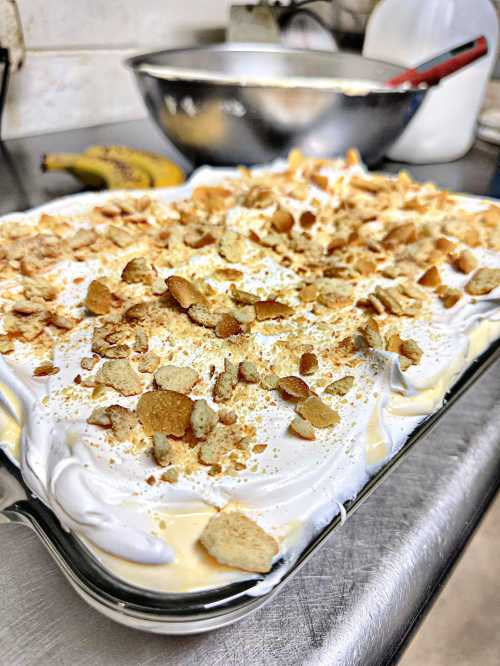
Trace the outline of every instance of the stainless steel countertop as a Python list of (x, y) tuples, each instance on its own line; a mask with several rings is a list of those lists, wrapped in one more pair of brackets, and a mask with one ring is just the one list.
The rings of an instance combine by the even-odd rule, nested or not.
[[(36, 536), (22, 526), (0, 525), (0, 666), (17, 664), (128, 665), (154, 664), (211, 665), (335, 664), (348, 666), (389, 664), (397, 659), (402, 647), (442, 584), (500, 483), (500, 362), (496, 363), (463, 398), (454, 405), (434, 431), (410, 451), (404, 461), (268, 606), (238, 624), (204, 635), (174, 638), (143, 634), (112, 623), (84, 604), (66, 582)], [(138, 121), (7, 142), (0, 159), (0, 212), (20, 210), (78, 190), (76, 182), (66, 175), (41, 175), (38, 168), (41, 153), (49, 151), (79, 150), (91, 143), (121, 143), (152, 150), (169, 150), (149, 121)], [(479, 195), (488, 192), (495, 173), (497, 149), (479, 142), (465, 159), (450, 164), (408, 168), (418, 179), (432, 179), (442, 186)], [(403, 165), (387, 164), (381, 168), (395, 172)]]

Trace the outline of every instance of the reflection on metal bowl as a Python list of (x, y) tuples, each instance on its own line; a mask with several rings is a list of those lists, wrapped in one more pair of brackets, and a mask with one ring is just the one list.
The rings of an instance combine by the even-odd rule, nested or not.
[(294, 146), (311, 156), (331, 156), (342, 153), (351, 146), (357, 146), (367, 164), (376, 164), (399, 136), (418, 109), (426, 94), (426, 89), (388, 89), (382, 83), (403, 70), (398, 67), (352, 54), (293, 49), (277, 46), (243, 44), (224, 44), (215, 46), (161, 51), (137, 56), (126, 61), (134, 72), (149, 111), (164, 133), (182, 153), (196, 164), (234, 165), (266, 162), (287, 154)]

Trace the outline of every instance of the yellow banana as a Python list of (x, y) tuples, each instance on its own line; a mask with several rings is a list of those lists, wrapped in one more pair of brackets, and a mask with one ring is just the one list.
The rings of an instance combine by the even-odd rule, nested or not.
[(184, 182), (185, 176), (181, 168), (177, 165), (169, 160), (158, 154), (138, 150), (123, 146), (116, 145), (112, 146), (92, 146), (87, 149), (86, 154), (92, 156), (115, 159), (121, 160), (131, 165), (142, 169), (147, 172), (151, 180), (153, 187), (166, 187), (178, 185)]
[(64, 170), (73, 174), (86, 185), (93, 187), (106, 187), (110, 189), (141, 189), (150, 187), (151, 182), (147, 172), (122, 160), (71, 153), (46, 154), (42, 160), (42, 170), (46, 171), (59, 170)]

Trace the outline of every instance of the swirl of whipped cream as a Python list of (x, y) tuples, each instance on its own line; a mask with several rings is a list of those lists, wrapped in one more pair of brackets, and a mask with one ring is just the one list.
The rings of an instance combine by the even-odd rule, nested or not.
[[(500, 322), (500, 296), (494, 293), (482, 298), (462, 300), (460, 304), (448, 311), (443, 312), (442, 308), (433, 314), (433, 328), (439, 340), (439, 356), (428, 359), (425, 354), (420, 364), (403, 371), (400, 364), (400, 358), (398, 354), (380, 350), (373, 350), (373, 355), (384, 362), (387, 381), (384, 396), (381, 402), (381, 420), (386, 431), (393, 433), (392, 441), (399, 442), (398, 429), (395, 420), (399, 417), (427, 417), (440, 407), (447, 391), (468, 364), (471, 348), (471, 338), (483, 322), (490, 322), (494, 324)], [(486, 339), (479, 345), (481, 350), (489, 343), (490, 339)]]
[[(16, 414), (16, 418), (22, 425), (21, 468), (25, 481), (35, 495), (52, 508), (65, 529), (74, 531), (86, 537), (105, 551), (130, 560), (144, 563), (171, 563), (175, 558), (173, 551), (165, 542), (150, 535), (142, 528), (132, 527), (131, 523), (139, 521), (132, 510), (122, 508), (122, 503), (130, 494), (126, 491), (120, 491), (102, 471), (97, 470), (89, 448), (85, 446), (77, 425), (65, 423), (53, 423), (50, 413), (45, 409), (41, 401), (48, 390), (48, 379), (34, 381), (19, 365), (14, 369), (0, 356), (0, 380), (20, 398), (23, 414)], [(16, 411), (4, 395), (1, 403), (12, 415)], [(70, 440), (76, 442), (70, 447)]]
[(448, 316), (441, 316), (436, 319), (436, 327), (448, 329), (451, 328), (459, 332), (467, 332), (474, 324), (485, 319), (496, 321), (500, 320), (500, 294), (496, 295), (489, 295), (475, 300), (469, 299), (461, 306), (451, 311)]

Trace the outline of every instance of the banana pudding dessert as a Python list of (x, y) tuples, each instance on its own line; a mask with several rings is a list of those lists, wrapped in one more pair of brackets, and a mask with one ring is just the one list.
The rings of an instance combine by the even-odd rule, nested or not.
[(398, 451), (418, 425), (438, 409), (459, 375), (500, 336), (500, 206), (414, 182), (406, 172), (394, 178), (366, 172), (355, 150), (336, 160), (312, 160), (293, 150), (288, 161), (257, 169), (200, 169), (185, 186), (148, 193), (82, 195), (0, 220), (0, 444), (20, 467), (27, 486), (111, 573), (137, 586), (164, 592), (192, 592), (255, 577), (255, 594), (264, 593), (282, 577), (309, 543)]

